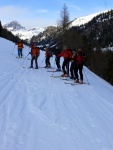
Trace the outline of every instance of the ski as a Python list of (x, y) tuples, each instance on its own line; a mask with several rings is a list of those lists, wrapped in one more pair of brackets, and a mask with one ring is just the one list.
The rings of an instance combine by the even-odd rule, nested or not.
[(69, 82), (64, 82), (65, 84), (78, 85), (89, 84), (87, 83), (83, 82), (85, 83), (81, 83)]
[(66, 80), (67, 80), (67, 77), (62, 77), (59, 79)]
[(63, 82), (66, 84), (72, 84), (72, 82)]
[(34, 71), (35, 68), (28, 67), (28, 69), (33, 69)]
[(59, 72), (57, 71), (52, 71), (48, 70), (47, 72)]
[(49, 72), (61, 72), (63, 71), (51, 70), (46, 71)]
[(83, 85), (79, 83), (72, 83), (70, 84), (74, 86), (75, 85)]
[(71, 83), (71, 85), (80, 85), (89, 84), (84, 82), (82, 83)]
[(61, 78), (61, 76), (51, 76), (49, 77), (57, 78)]
[(18, 59), (23, 59), (23, 57), (15, 57)]
[(38, 67), (40, 68), (51, 69), (56, 69), (54, 68), (50, 67), (52, 68), (48, 67)]

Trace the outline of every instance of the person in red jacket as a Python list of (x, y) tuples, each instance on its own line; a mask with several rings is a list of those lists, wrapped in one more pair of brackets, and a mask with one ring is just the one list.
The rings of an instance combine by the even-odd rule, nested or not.
[[(82, 73), (84, 62), (85, 64), (86, 58), (85, 53), (83, 51), (81, 47), (79, 47), (76, 55), (74, 59), (75, 59), (76, 64), (75, 65), (75, 78), (76, 76), (75, 82), (77, 83), (81, 83), (82, 85), (83, 81), (83, 73)], [(79, 69), (80, 79), (79, 81), (78, 75), (78, 71)]]
[(68, 77), (69, 75), (69, 67), (68, 69), (69, 65), (69, 62), (72, 57), (72, 52), (69, 50), (71, 49), (69, 49), (66, 47), (65, 47), (62, 53), (59, 54), (58, 57), (64, 57), (64, 60), (62, 66), (63, 74), (60, 76), (64, 77)]
[(34, 68), (37, 69), (38, 69), (38, 64), (37, 60), (39, 55), (40, 55), (40, 51), (38, 47), (37, 48), (35, 44), (30, 46), (31, 50), (30, 54), (31, 54), (32, 59), (31, 60), (31, 64), (30, 68), (33, 68), (33, 61), (35, 60), (36, 67)]

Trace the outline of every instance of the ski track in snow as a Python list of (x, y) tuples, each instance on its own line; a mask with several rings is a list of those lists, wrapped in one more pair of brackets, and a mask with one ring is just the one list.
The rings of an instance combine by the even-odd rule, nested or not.
[[(53, 75), (60, 75), (61, 73), (57, 73), (47, 72), (47, 69), (43, 68), (39, 68), (38, 70), (28, 69), (30, 65), (30, 61), (26, 59), (23, 65), (23, 60), (23, 59), (15, 59), (16, 50), (13, 55), (9, 51), (6, 55), (5, 50), (0, 57), (0, 61), (1, 66), (0, 71), (0, 150), (113, 150), (113, 99), (112, 101), (113, 93), (113, 87), (90, 71), (84, 66), (84, 70), (88, 78), (90, 85), (84, 84), (86, 85), (75, 86), (69, 85), (64, 84), (64, 81), (58, 78), (53, 78), (49, 76)], [(41, 52), (41, 56), (39, 58), (39, 63), (40, 67), (45, 65), (44, 61), (42, 62), (45, 53)], [(52, 57), (51, 62), (54, 66), (54, 60)], [(87, 81), (84, 74), (85, 83)], [(26, 49), (25, 57), (28, 51)], [(24, 65), (27, 68), (22, 68)]]

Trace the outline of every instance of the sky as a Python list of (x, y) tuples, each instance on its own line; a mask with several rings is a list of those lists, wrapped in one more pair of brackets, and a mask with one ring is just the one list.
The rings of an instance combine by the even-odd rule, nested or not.
[(60, 18), (60, 13), (63, 7), (64, 3), (67, 5), (70, 16), (70, 21), (74, 20), (76, 18), (81, 17), (106, 10), (108, 9), (112, 9), (113, 7), (113, 0), (97, 0), (93, 1), (89, 0), (83, 0), (79, 1), (73, 0), (55, 0), (57, 1), (51, 0), (23, 0), (16, 1), (14, 0), (0, 0), (0, 19), (3, 25), (10, 22), (14, 20), (18, 21), (20, 24), (28, 29), (30, 29), (36, 27), (45, 27), (49, 25), (56, 25), (58, 21)]

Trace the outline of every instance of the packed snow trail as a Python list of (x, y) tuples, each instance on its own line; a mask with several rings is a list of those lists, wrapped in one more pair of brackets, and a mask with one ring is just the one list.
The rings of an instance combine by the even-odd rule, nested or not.
[[(64, 81), (58, 78), (53, 78), (49, 76), (53, 75), (59, 75), (62, 73), (55, 73), (47, 72), (47, 69), (43, 68), (35, 69), (27, 69), (30, 65), (30, 60), (26, 59), (24, 63), (25, 69), (21, 65), (24, 59), (17, 59), (16, 56), (17, 52), (16, 47), (12, 56), (11, 52), (14, 44), (10, 42), (0, 38), (0, 42), (5, 43), (0, 52), (0, 65), (1, 63), (0, 72), (0, 150), (113, 150), (113, 87), (108, 83), (97, 76), (85, 67), (84, 66), (84, 70), (87, 76), (90, 85), (84, 85), (76, 86), (68, 85), (64, 84)], [(44, 52), (41, 52), (41, 56), (39, 58), (39, 63), (40, 67), (44, 67), (46, 62), (42, 61), (44, 57)], [(28, 54), (29, 48), (26, 47), (24, 50), (24, 57)], [(51, 58), (51, 62), (54, 68), (54, 58)], [(87, 82), (87, 81), (84, 75), (84, 81)]]

